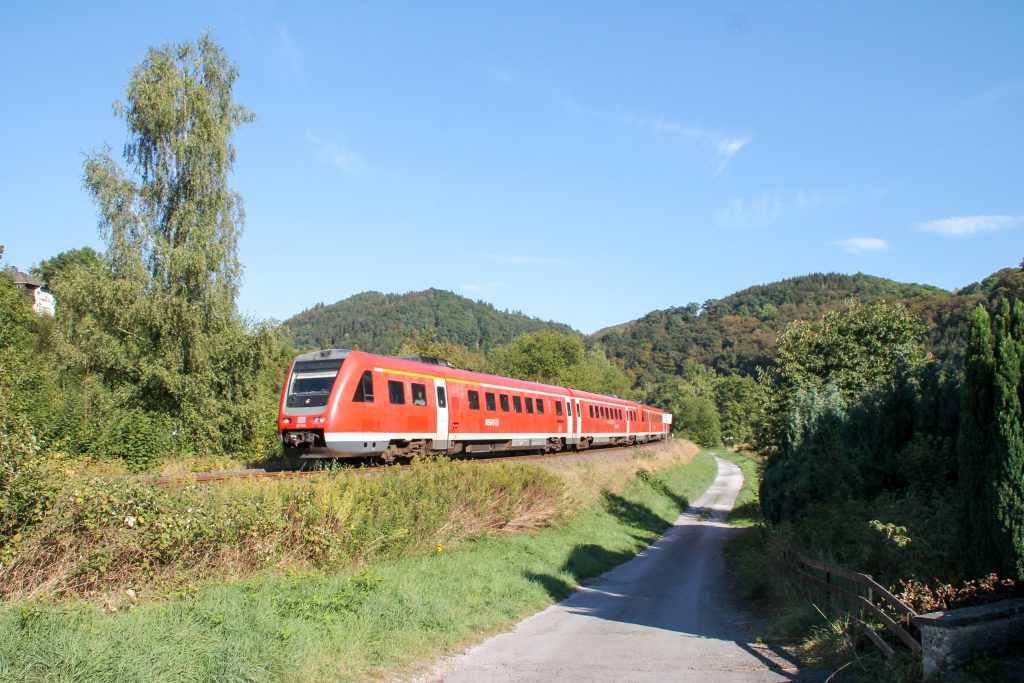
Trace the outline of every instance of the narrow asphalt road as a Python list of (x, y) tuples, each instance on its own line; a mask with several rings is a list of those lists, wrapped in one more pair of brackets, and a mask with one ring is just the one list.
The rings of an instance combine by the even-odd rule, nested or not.
[(513, 631), (494, 637), (448, 663), (446, 680), (453, 683), (487, 681), (639, 681), (762, 682), (820, 680), (818, 676), (804, 678), (782, 659), (764, 647), (751, 644), (730, 605), (729, 587), (723, 576), (722, 548), (728, 539), (740, 532), (724, 523), (743, 483), (741, 469), (717, 457), (718, 473), (712, 485), (662, 537), (640, 555), (590, 583), (565, 600), (520, 623)]

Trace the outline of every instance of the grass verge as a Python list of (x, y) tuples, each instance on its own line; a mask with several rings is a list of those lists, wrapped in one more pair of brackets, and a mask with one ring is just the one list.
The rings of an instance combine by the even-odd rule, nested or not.
[(751, 527), (763, 522), (759, 500), (759, 463), (756, 458), (745, 453), (719, 448), (708, 451), (714, 455), (730, 461), (741, 468), (744, 479), (743, 486), (729, 515), (727, 521), (731, 524), (738, 527)]
[[(233, 680), (262, 681), (365, 680), (452, 648), (478, 635), (502, 629), (520, 618), (568, 595), (579, 582), (623, 562), (654, 540), (715, 476), (714, 460), (703, 456), (677, 459), (671, 467), (658, 471), (640, 458), (631, 475), (606, 488), (597, 501), (549, 528), (524, 534), (487, 533), (475, 541), (399, 559), (383, 558), (337, 575), (314, 567), (285, 573), (267, 571), (237, 582), (216, 584), (163, 601), (130, 603), (111, 613), (79, 599), (58, 603), (23, 599), (11, 600), (0, 609), (0, 680), (151, 681)], [(589, 477), (601, 481), (602, 476), (594, 470)]]

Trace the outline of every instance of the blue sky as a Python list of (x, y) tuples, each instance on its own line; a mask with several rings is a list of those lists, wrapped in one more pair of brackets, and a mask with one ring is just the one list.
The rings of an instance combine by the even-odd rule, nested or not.
[(3, 156), (0, 178), (0, 240), (8, 263), (24, 268), (64, 250), (89, 245), (100, 248), (95, 208), (81, 186), (83, 154), (108, 144), (118, 153), (125, 142), (124, 124), (110, 110), (150, 45), (194, 39), (207, 27), (241, 69), (236, 98), (256, 112), (259, 121), (239, 130), (233, 185), (244, 197), (248, 220), (239, 252), (246, 271), (239, 306), (252, 317), (284, 319), (318, 302), (330, 303), (365, 290), (403, 292), (435, 286), (590, 332), (661, 308), (725, 296), (744, 287), (817, 271), (859, 272), (956, 289), (1024, 259), (1024, 2), (829, 3), (385, 2), (304, 4), (198, 2), (112, 3), (6, 3), (0, 8)]

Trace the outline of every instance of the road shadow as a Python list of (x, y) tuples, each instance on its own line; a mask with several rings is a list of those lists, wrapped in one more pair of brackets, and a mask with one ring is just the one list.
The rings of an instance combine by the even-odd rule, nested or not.
[[(732, 594), (733, 587), (725, 578), (722, 549), (726, 543), (748, 530), (724, 525), (725, 511), (708, 508), (692, 508), (662, 535), (667, 522), (649, 508), (610, 493), (605, 498), (605, 505), (611, 514), (644, 534), (653, 533), (658, 539), (640, 555), (609, 550), (594, 544), (580, 545), (573, 549), (562, 568), (563, 575), (525, 573), (526, 578), (542, 586), (569, 613), (595, 619), (632, 624), (696, 637), (733, 643), (759, 661), (772, 672), (773, 680), (811, 682), (826, 681), (829, 671), (801, 670), (782, 650), (752, 643), (750, 635), (742, 625), (745, 621), (737, 609), (740, 600)], [(577, 591), (574, 585), (582, 582), (583, 586)], [(584, 582), (587, 577), (597, 578)]]
[(733, 508), (729, 515), (730, 519), (757, 520), (761, 519), (761, 511), (758, 501), (749, 501)]
[(595, 544), (576, 545), (560, 570), (572, 578), (571, 582), (557, 576), (527, 572), (523, 573), (526, 578), (542, 586), (553, 599), (560, 601), (572, 595), (583, 580), (600, 575), (609, 570), (634, 558), (636, 553), (610, 550)]
[[(667, 520), (657, 514), (647, 506), (630, 501), (619, 495), (605, 492), (601, 503), (608, 513), (627, 526), (640, 531), (646, 532), (644, 540), (649, 541), (660, 536), (666, 527), (671, 524), (671, 520)], [(680, 509), (686, 509), (684, 504)]]

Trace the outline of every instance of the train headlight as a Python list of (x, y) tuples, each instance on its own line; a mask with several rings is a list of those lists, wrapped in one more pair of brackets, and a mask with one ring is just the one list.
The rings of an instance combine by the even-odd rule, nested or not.
[(316, 424), (321, 424), (325, 422), (325, 418), (323, 417), (314, 417), (313, 419), (313, 423)]
[(291, 418), (284, 418), (282, 421), (283, 424), (291, 424)]

